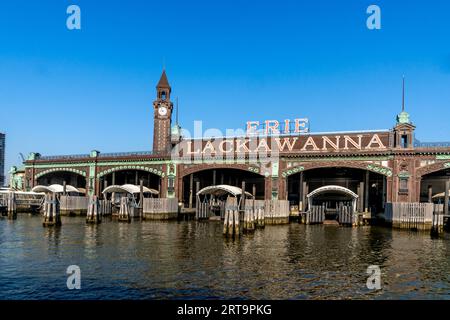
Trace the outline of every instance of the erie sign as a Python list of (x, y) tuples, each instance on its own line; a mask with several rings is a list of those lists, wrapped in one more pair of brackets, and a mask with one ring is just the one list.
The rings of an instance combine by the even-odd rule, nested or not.
[(299, 118), (292, 121), (289, 118), (281, 122), (277, 120), (254, 121), (248, 121), (246, 125), (246, 131), (247, 135), (256, 135), (260, 134), (267, 135), (293, 134), (309, 133), (309, 119), (305, 118)]

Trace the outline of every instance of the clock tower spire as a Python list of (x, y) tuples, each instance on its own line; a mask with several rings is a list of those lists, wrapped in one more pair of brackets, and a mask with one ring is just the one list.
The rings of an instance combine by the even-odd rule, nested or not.
[(173, 104), (170, 100), (171, 90), (165, 70), (164, 68), (159, 81), (156, 87), (157, 97), (153, 103), (154, 111), (154, 121), (153, 144), (153, 152), (156, 154), (169, 154), (171, 145), (171, 117), (173, 108)]

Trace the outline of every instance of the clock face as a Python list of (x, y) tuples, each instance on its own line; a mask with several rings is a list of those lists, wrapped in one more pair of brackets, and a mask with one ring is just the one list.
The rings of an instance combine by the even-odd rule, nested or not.
[(164, 116), (167, 114), (167, 108), (163, 106), (162, 106), (158, 108), (158, 111), (159, 115)]

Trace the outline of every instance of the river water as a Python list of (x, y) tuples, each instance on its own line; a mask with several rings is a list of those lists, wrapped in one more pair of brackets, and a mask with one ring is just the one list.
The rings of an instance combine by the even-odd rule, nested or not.
[[(239, 240), (227, 240), (222, 235), (222, 224), (218, 222), (143, 222), (135, 221), (129, 224), (106, 219), (99, 225), (86, 225), (84, 218), (63, 217), (61, 228), (43, 228), (41, 217), (19, 214), (17, 220), (0, 219), (0, 299), (450, 299), (450, 238), (448, 234), (442, 239), (431, 239), (428, 233), (401, 231), (380, 227), (365, 227), (351, 228), (331, 226), (307, 226), (294, 223), (278, 226), (269, 226), (250, 235), (242, 235)], [(369, 290), (366, 285), (369, 265), (378, 265), (381, 270), (381, 290)], [(71, 265), (78, 265), (81, 271), (81, 290), (67, 289), (67, 268)]]

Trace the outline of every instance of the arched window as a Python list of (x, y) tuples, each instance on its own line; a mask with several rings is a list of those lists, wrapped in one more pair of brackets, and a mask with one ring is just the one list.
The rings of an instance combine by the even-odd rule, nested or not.
[(162, 100), (166, 100), (166, 92), (165, 91), (161, 91), (161, 98)]

